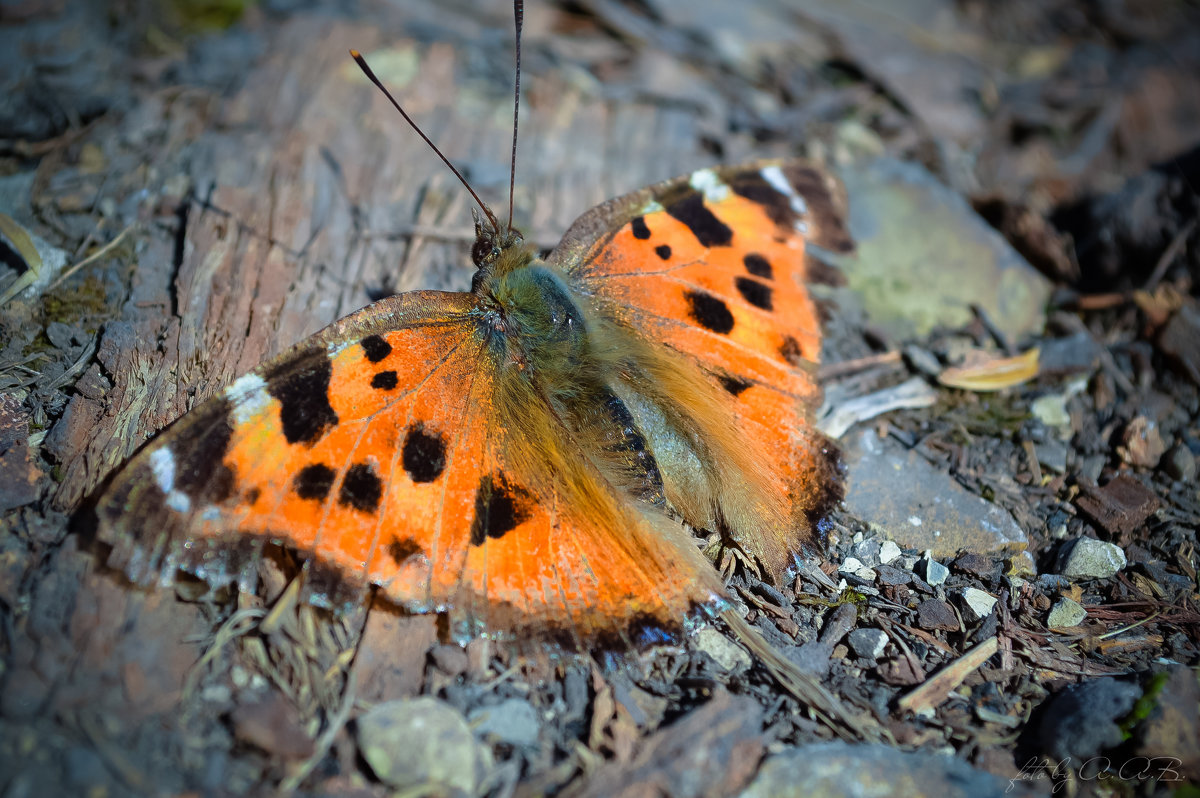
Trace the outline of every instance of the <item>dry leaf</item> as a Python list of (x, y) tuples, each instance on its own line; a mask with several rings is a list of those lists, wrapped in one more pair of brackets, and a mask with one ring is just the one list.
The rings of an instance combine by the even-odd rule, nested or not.
[(978, 392), (995, 391), (1021, 384), (1037, 376), (1040, 348), (1034, 347), (1021, 355), (1010, 357), (997, 357), (996, 355), (980, 352), (961, 366), (948, 368), (941, 373), (939, 380), (943, 385)]

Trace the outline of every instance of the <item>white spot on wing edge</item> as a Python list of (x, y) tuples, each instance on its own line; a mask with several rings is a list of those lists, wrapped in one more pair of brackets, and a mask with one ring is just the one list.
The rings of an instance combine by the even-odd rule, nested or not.
[(152, 473), (161, 491), (165, 494), (169, 495), (174, 491), (175, 468), (175, 462), (173, 454), (168, 448), (160, 448), (151, 452), (149, 460)]
[(265, 410), (270, 398), (265, 381), (259, 375), (251, 373), (239, 378), (226, 389), (225, 394), (230, 403), (235, 422), (239, 424), (245, 423)]
[(704, 194), (705, 200), (713, 203), (722, 201), (728, 198), (730, 191), (729, 186), (723, 182), (714, 170), (706, 168), (694, 172), (690, 175), (689, 183), (692, 188)]
[(167, 495), (166, 502), (167, 507), (177, 512), (186, 513), (190, 511), (190, 500), (186, 495), (179, 491), (172, 491)]
[(807, 207), (805, 201), (794, 189), (778, 165), (771, 165), (760, 170), (761, 176), (776, 190), (788, 198), (791, 209), (798, 215), (803, 215), (807, 213)]
[(190, 512), (191, 506), (190, 499), (182, 492), (174, 488), (176, 466), (174, 456), (170, 449), (164, 447), (154, 450), (150, 455), (150, 465), (151, 471), (158, 486), (165, 495), (165, 504), (169, 509), (182, 513)]
[(639, 214), (644, 215), (664, 211), (664, 207), (657, 200), (649, 200), (639, 209)]

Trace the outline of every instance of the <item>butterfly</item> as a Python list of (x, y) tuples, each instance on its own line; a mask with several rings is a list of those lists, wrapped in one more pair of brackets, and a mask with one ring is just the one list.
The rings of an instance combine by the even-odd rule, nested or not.
[(481, 202), (472, 256), (476, 268), (470, 292), (415, 291), (391, 296), (349, 315), (237, 380), (169, 427), (127, 462), (95, 504), (99, 537), (112, 547), (109, 561), (135, 582), (169, 584), (181, 570), (210, 582), (253, 590), (259, 558), (282, 547), (304, 559), (309, 600), (339, 609), (354, 604), (372, 587), (406, 611), (446, 613), (452, 636), (550, 640), (574, 647), (624, 647), (677, 638), (689, 617), (723, 603), (723, 582), (689, 530), (715, 532), (770, 580), (781, 581), (795, 551), (817, 540), (817, 521), (840, 497), (836, 450), (808, 421), (820, 397), (813, 370), (820, 348), (820, 309), (805, 285), (836, 278), (811, 247), (843, 253), (853, 247), (844, 222), (845, 197), (837, 181), (817, 165), (794, 159), (705, 169), (606, 202), (579, 218), (545, 259)]

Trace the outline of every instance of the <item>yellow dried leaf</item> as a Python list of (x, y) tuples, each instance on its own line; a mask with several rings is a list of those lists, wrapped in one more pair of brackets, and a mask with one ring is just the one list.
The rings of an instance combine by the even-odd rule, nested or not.
[(0, 213), (0, 231), (20, 255), (32, 272), (39, 273), (42, 266), (42, 259), (28, 232), (18, 223), (6, 214)]
[(939, 381), (945, 386), (978, 392), (995, 391), (1021, 384), (1037, 376), (1040, 353), (1040, 348), (1035, 347), (1022, 354), (1014, 357), (999, 357), (992, 355), (983, 355), (962, 366), (947, 368), (939, 376)]

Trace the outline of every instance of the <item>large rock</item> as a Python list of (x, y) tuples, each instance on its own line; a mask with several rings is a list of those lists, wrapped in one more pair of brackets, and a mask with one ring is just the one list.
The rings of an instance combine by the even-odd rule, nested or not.
[(884, 745), (859, 745), (842, 742), (829, 742), (803, 746), (773, 755), (763, 763), (756, 778), (740, 795), (745, 798), (916, 798), (927, 796), (954, 798), (999, 798), (1034, 794), (1019, 782), (1006, 779), (973, 768), (964, 761), (943, 755), (903, 752)]
[(378, 704), (359, 718), (357, 725), (358, 748), (379, 780), (400, 790), (436, 786), (451, 794), (473, 795), (479, 782), (483, 760), (478, 744), (465, 718), (450, 705), (429, 696)]
[(972, 321), (971, 305), (982, 307), (996, 326), (1014, 340), (1040, 333), (1045, 322), (1044, 310), (1051, 288), (1049, 281), (1027, 263), (1000, 234), (976, 214), (969, 204), (918, 165), (886, 159), (842, 171), (849, 198), (849, 227), (857, 245), (856, 254), (837, 261), (847, 278), (847, 289), (858, 299), (870, 320), (898, 339), (924, 336), (935, 327), (958, 328)]
[(848, 465), (846, 501), (847, 510), (903, 547), (931, 551), (935, 557), (951, 557), (961, 549), (978, 553), (987, 553), (1008, 549), (1023, 549), (1028, 545), (1026, 536), (1007, 511), (967, 491), (950, 476), (935, 468), (915, 452), (904, 450), (889, 441), (881, 441), (871, 429), (850, 436), (844, 447)]

